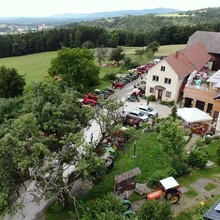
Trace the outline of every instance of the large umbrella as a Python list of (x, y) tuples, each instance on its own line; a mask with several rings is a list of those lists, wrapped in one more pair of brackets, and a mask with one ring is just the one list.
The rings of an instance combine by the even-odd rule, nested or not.
[(189, 108), (183, 107), (185, 108), (181, 108), (177, 110), (177, 115), (182, 118), (185, 122), (189, 123), (200, 122), (204, 122), (213, 120), (213, 118), (205, 112), (200, 110), (201, 109), (195, 108)]

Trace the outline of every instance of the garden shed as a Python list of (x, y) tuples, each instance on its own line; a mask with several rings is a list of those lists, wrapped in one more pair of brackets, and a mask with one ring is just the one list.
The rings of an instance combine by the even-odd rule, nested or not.
[(136, 176), (141, 173), (140, 169), (138, 167), (133, 169), (116, 176), (115, 177), (115, 186), (114, 190), (115, 192), (120, 191), (122, 191), (130, 189), (135, 188), (136, 182)]

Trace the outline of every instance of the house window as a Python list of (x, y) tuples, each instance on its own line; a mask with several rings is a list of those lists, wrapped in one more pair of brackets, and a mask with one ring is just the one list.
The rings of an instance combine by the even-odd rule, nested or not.
[(165, 66), (161, 66), (161, 71), (165, 71)]
[(155, 81), (157, 81), (158, 83), (159, 79), (159, 76), (153, 75), (153, 76), (152, 80)]
[(171, 96), (171, 92), (167, 91), (166, 92), (166, 97), (170, 98)]
[(152, 87), (150, 87), (150, 93), (154, 93), (154, 88)]
[(169, 78), (165, 78), (164, 81), (165, 84), (171, 84), (171, 79)]

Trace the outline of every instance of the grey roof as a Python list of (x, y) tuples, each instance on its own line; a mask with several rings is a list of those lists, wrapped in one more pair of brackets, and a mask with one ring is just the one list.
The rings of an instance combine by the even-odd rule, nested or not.
[(115, 181), (117, 184), (122, 182), (126, 180), (136, 176), (141, 173), (140, 169), (138, 167), (136, 168), (135, 168), (124, 173), (123, 173), (120, 175), (115, 176)]
[(220, 54), (220, 32), (215, 32), (201, 31), (197, 31), (189, 37), (187, 44), (187, 46), (189, 46), (198, 42), (201, 42), (205, 48), (206, 48), (209, 53), (214, 54)]
[(219, 220), (220, 218), (220, 211), (215, 210), (216, 206), (220, 203), (220, 199), (218, 199), (218, 201), (205, 213), (204, 217), (205, 219), (214, 220)]

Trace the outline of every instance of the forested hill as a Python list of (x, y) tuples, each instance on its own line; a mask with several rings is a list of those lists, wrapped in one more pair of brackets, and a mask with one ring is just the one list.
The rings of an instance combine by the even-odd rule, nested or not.
[(139, 30), (143, 31), (152, 30), (158, 30), (162, 27), (167, 26), (185, 26), (204, 25), (211, 24), (213, 25), (219, 23), (220, 11), (220, 7), (216, 8), (210, 8), (198, 10), (183, 12), (172, 13), (163, 15), (150, 14), (139, 16), (132, 16), (132, 15), (121, 17), (116, 17), (99, 19), (91, 21), (83, 21), (79, 23), (80, 25), (101, 27), (106, 29), (113, 30)]

